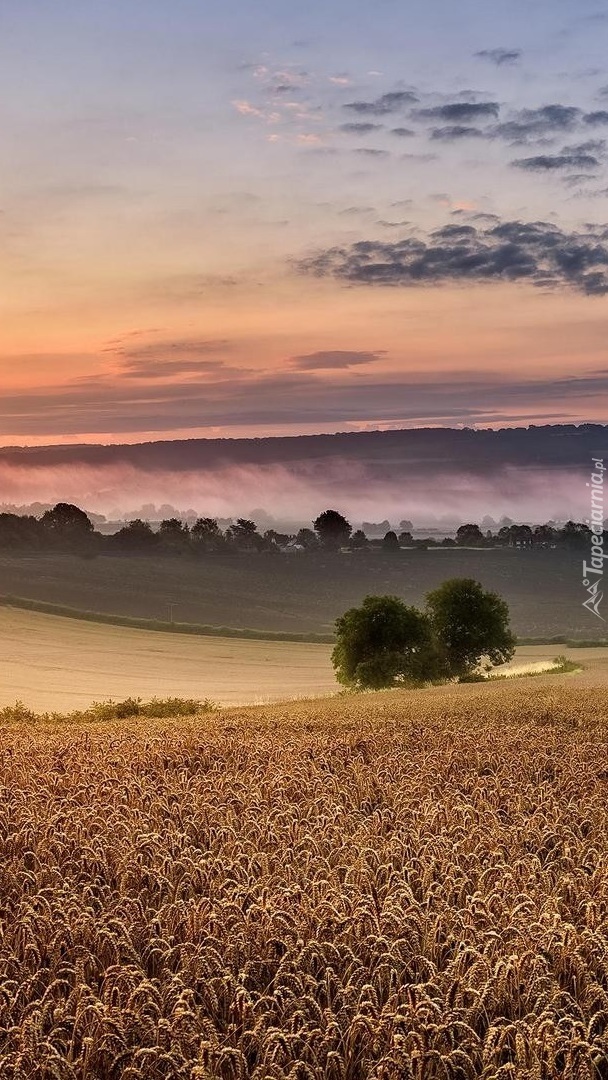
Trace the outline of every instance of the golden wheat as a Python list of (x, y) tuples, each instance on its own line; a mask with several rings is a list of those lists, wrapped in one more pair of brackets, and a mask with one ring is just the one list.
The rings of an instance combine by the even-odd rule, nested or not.
[(608, 691), (496, 685), (426, 692), (373, 694), (181, 718), (92, 723), (7, 723), (0, 731), (0, 1073), (3, 1080), (134, 1080), (140, 1078), (291, 1080), (507, 1080), (588, 1080), (608, 1078)]

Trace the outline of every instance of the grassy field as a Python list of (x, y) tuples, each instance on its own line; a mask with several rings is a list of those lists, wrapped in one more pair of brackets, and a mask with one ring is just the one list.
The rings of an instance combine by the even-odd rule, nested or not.
[[(87, 707), (93, 700), (122, 699), (130, 696), (157, 697), (209, 698), (223, 705), (246, 704), (297, 697), (329, 694), (339, 689), (334, 677), (328, 645), (186, 636), (104, 625), (0, 606), (0, 708), (20, 700), (38, 711), (63, 711)], [(581, 685), (608, 685), (608, 649), (570, 649), (562, 645), (521, 646), (512, 664), (505, 666), (505, 672), (550, 663), (558, 653), (565, 653), (585, 669), (575, 677)]]
[(141, 618), (288, 633), (332, 633), (337, 616), (368, 594), (391, 593), (419, 605), (426, 593), (450, 576), (469, 576), (501, 594), (509, 603), (515, 632), (522, 636), (604, 636), (603, 623), (582, 608), (581, 555), (562, 551), (475, 550), (441, 549), (425, 551), (405, 550), (397, 554), (286, 556), (249, 556), (226, 558), (137, 558), (101, 557), (89, 560), (68, 556), (0, 557), (0, 593), (96, 612)]
[(198, 717), (77, 725), (19, 724), (0, 728), (0, 925), (0, 1075), (7, 1080), (133, 1080), (137, 1078), (291, 1080), (466, 1080), (588, 1080), (608, 1077), (608, 690), (536, 679), (417, 692), (390, 692), (219, 712)]

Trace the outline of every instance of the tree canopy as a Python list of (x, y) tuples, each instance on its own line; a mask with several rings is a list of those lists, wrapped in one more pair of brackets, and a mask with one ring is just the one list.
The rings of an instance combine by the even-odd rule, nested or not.
[(497, 594), (486, 591), (476, 580), (463, 578), (448, 580), (426, 597), (426, 611), (420, 611), (394, 596), (367, 596), (361, 605), (350, 609), (336, 621), (336, 643), (331, 657), (338, 681), (355, 689), (377, 689), (406, 684), (465, 678), (475, 672), (484, 658), (492, 664), (504, 663), (512, 657), (516, 641), (509, 628), (508, 606)]
[(421, 682), (435, 674), (437, 657), (428, 620), (424, 614), (393, 596), (367, 596), (360, 607), (351, 608), (336, 621), (337, 641), (332, 654), (332, 659), (338, 681), (349, 687), (377, 689), (409, 682)]
[(318, 516), (314, 522), (314, 528), (322, 544), (326, 547), (336, 549), (348, 542), (352, 531), (352, 526), (341, 513), (333, 509), (328, 509)]
[(485, 656), (493, 664), (505, 663), (513, 656), (516, 640), (509, 628), (509, 611), (506, 602), (496, 593), (484, 590), (479, 582), (468, 578), (454, 578), (447, 581), (426, 596), (427, 610), (433, 632), (442, 650), (449, 676), (461, 678), (471, 673)]

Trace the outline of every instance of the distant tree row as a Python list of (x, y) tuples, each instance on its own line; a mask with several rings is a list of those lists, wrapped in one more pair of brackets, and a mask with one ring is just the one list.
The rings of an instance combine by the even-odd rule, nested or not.
[[(161, 554), (171, 555), (229, 553), (340, 551), (362, 552), (369, 551), (399, 552), (402, 548), (455, 547), (565, 548), (569, 550), (583, 550), (589, 547), (591, 534), (588, 524), (569, 521), (560, 529), (554, 522), (535, 526), (513, 524), (503, 525), (495, 534), (488, 530), (484, 533), (478, 524), (464, 524), (458, 528), (455, 538), (413, 538), (412, 529), (387, 530), (383, 537), (371, 540), (363, 529), (354, 530), (349, 521), (335, 509), (324, 510), (309, 527), (292, 535), (269, 529), (262, 534), (253, 520), (240, 518), (223, 530), (215, 517), (200, 517), (191, 525), (176, 517), (164, 519), (156, 531), (148, 522), (138, 518), (129, 522), (113, 534), (105, 535), (95, 530), (93, 521), (82, 509), (70, 503), (58, 503), (40, 516), (0, 513), (0, 549), (18, 551), (61, 551), (88, 555), (116, 553), (128, 555)], [(400, 524), (412, 526), (407, 520)]]

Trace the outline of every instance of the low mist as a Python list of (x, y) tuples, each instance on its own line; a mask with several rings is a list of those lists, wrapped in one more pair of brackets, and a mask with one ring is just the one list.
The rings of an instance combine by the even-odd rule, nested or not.
[(498, 521), (504, 514), (517, 521), (582, 520), (588, 513), (589, 497), (584, 470), (506, 466), (488, 474), (413, 469), (407, 465), (407, 478), (378, 479), (372, 467), (338, 459), (313, 465), (302, 463), (289, 467), (277, 465), (244, 465), (182, 471), (146, 471), (127, 464), (35, 466), (0, 463), (0, 489), (3, 504), (23, 505), (67, 501), (114, 520), (145, 515), (152, 508), (168, 504), (180, 512), (193, 511), (200, 515), (218, 517), (257, 516), (259, 526), (307, 525), (323, 510), (333, 506), (354, 522), (389, 520), (394, 527), (403, 519), (411, 519), (416, 527), (468, 520), (479, 523), (486, 515)]

